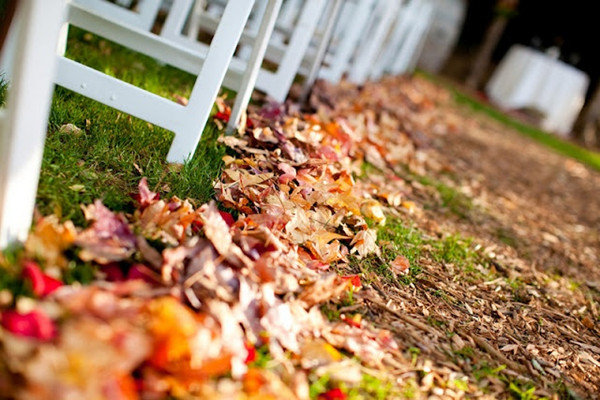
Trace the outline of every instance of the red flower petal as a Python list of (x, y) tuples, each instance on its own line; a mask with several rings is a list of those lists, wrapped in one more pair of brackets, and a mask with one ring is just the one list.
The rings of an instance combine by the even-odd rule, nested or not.
[(346, 400), (347, 398), (346, 394), (339, 388), (334, 388), (324, 393), (319, 395), (318, 398), (320, 400)]
[(235, 222), (234, 218), (233, 217), (230, 213), (223, 211), (219, 211), (219, 213), (221, 216), (225, 221), (230, 228)]
[(42, 296), (46, 296), (58, 289), (59, 287), (63, 286), (63, 282), (61, 282), (61, 281), (46, 275), (44, 275), (45, 289), (42, 295)]
[(257, 357), (255, 347), (250, 343), (245, 341), (244, 345), (248, 353), (246, 358), (245, 360), (245, 364), (249, 364), (255, 361)]
[(2, 313), (1, 320), (2, 327), (13, 334), (17, 336), (29, 337), (44, 341), (53, 339), (56, 335), (56, 327), (53, 321), (46, 315), (43, 312), (36, 310), (23, 314), (13, 310), (7, 310)]
[(23, 268), (22, 273), (23, 278), (31, 284), (32, 289), (35, 294), (39, 296), (43, 293), (45, 284), (44, 283), (43, 274), (41, 270), (35, 262), (29, 261), (25, 261)]
[(130, 269), (127, 276), (127, 279), (132, 280), (136, 279), (140, 279), (146, 282), (155, 284), (156, 282), (152, 277), (149, 270), (145, 265), (141, 264), (134, 264)]
[(350, 284), (356, 288), (358, 288), (362, 287), (361, 281), (359, 275), (350, 275), (346, 276), (342, 276), (341, 278), (350, 282)]
[(214, 116), (214, 118), (220, 120), (224, 122), (229, 122), (230, 114), (225, 112), (217, 112)]
[(25, 261), (22, 273), (22, 275), (25, 280), (30, 282), (33, 291), (36, 296), (43, 297), (53, 292), (64, 284), (62, 282), (43, 273), (37, 263), (30, 261)]
[(125, 280), (125, 277), (121, 268), (118, 263), (109, 263), (101, 267), (101, 271), (106, 275), (105, 277), (106, 281), (113, 282), (121, 282)]

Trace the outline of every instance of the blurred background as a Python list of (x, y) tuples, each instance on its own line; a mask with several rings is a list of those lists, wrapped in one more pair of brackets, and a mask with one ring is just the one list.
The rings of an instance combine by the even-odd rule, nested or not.
[[(488, 100), (516, 116), (565, 137), (570, 137), (588, 146), (598, 146), (598, 121), (600, 114), (600, 96), (598, 88), (598, 74), (600, 59), (596, 54), (598, 48), (592, 42), (596, 25), (595, 2), (580, 0), (569, 1), (547, 0), (436, 0), (436, 12), (418, 66), (423, 70), (446, 78), (473, 92), (483, 100)], [(554, 129), (555, 125), (543, 121), (546, 115), (553, 112), (561, 119), (570, 119), (565, 113), (568, 107), (573, 107), (574, 121), (563, 123), (562, 127)], [(520, 58), (514, 54), (509, 57), (510, 49), (520, 49)], [(536, 83), (526, 78), (528, 72), (538, 77)], [(535, 66), (522, 58), (537, 57)], [(568, 88), (565, 81), (569, 79), (567, 75), (572, 76), (574, 80)], [(538, 100), (527, 101), (525, 97), (542, 98), (541, 104)], [(498, 71), (504, 59), (505, 64), (503, 72)], [(562, 73), (549, 71), (557, 67)], [(529, 94), (523, 93), (525, 87), (529, 87)], [(521, 82), (515, 81), (517, 73)]]

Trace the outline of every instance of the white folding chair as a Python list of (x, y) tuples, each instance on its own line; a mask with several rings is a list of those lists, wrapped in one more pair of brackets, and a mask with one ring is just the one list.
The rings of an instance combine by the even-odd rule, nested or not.
[(335, 27), (330, 47), (323, 61), (323, 65), (320, 68), (318, 76), (334, 84), (339, 82), (344, 74), (349, 68), (351, 59), (356, 48), (365, 30), (376, 0), (347, 0), (342, 7), (338, 21)]
[(393, 63), (390, 68), (390, 72), (394, 75), (397, 75), (412, 72), (416, 65), (431, 23), (434, 8), (432, 2), (428, 0), (422, 0), (417, 3), (418, 6), (412, 28), (410, 29), (406, 38), (401, 44), (401, 46)]
[(124, 1), (116, 3), (112, 3), (105, 0), (77, 0), (75, 1), (87, 10), (94, 12), (101, 15), (108, 15), (126, 25), (136, 27), (140, 29), (150, 31), (156, 19), (159, 9), (161, 8), (162, 0), (144, 0), (138, 1), (138, 10), (131, 10), (130, 8), (132, 1)]
[(371, 72), (370, 78), (374, 80), (379, 79), (388, 71), (396, 56), (403, 40), (405, 40), (407, 34), (411, 27), (410, 21), (414, 20), (416, 17), (417, 5), (420, 0), (405, 0), (401, 6), (388, 41), (379, 54)]
[[(171, 162), (182, 162), (194, 152), (209, 116), (220, 87), (226, 77), (228, 87), (237, 91), (236, 101), (228, 126), (232, 128), (237, 125), (250, 97), (268, 40), (281, 4), (281, 0), (268, 0), (267, 9), (261, 23), (259, 32), (253, 45), (250, 61), (242, 66), (234, 66), (230, 62), (255, 0), (229, 0), (212, 38), (211, 44), (200, 51), (194, 51), (170, 39), (127, 24), (109, 14), (102, 14), (86, 8), (86, 2), (103, 0), (75, 0), (68, 9), (68, 23), (185, 71), (198, 75), (187, 105), (183, 106), (80, 64), (63, 56), (59, 56), (57, 84), (100, 102), (176, 133), (167, 158)], [(182, 10), (189, 10), (193, 0), (174, 0), (165, 24), (181, 23)]]
[(362, 39), (355, 50), (353, 61), (348, 73), (348, 80), (357, 84), (361, 84), (366, 81), (373, 68), (380, 51), (386, 41), (398, 12), (401, 2), (397, 0), (377, 0), (375, 8), (374, 8)]
[(386, 71), (394, 75), (410, 72), (415, 67), (430, 25), (433, 12), (433, 4), (427, 0), (410, 0), (400, 11), (388, 43), (384, 48), (374, 65), (370, 78), (376, 80), (381, 78)]
[[(0, 249), (15, 241), (24, 241), (27, 237), (31, 224), (42, 158), (56, 62), (55, 50), (58, 42), (60, 28), (64, 20), (65, 0), (28, 0), (19, 2), (11, 28), (10, 39), (2, 50), (2, 58), (13, 66), (6, 108), (0, 110)], [(11, 57), (6, 52), (18, 50)]]
[[(277, 101), (283, 102), (286, 97), (308, 49), (317, 27), (318, 22), (327, 4), (326, 0), (287, 0), (282, 7), (282, 12), (277, 21), (274, 32), (266, 49), (265, 60), (276, 66), (276, 72), (265, 68), (260, 69), (256, 84), (256, 88), (264, 92)], [(218, 14), (215, 10), (221, 2), (217, 1), (208, 4), (213, 6), (210, 12), (203, 12), (202, 8), (194, 7), (191, 14), (190, 24), (195, 30), (183, 35), (183, 30), (186, 14), (182, 13), (176, 25), (166, 22), (161, 34), (190, 48), (201, 49), (202, 43), (193, 41), (201, 28), (210, 31), (214, 29), (218, 20)], [(258, 0), (254, 16), (250, 20), (247, 28), (242, 35), (240, 42), (244, 44), (250, 44), (256, 40), (256, 19), (260, 19), (264, 11), (266, 0)], [(242, 66), (246, 63), (245, 52), (246, 47), (242, 47), (237, 57), (232, 60), (232, 65)]]
[(337, 24), (340, 11), (341, 11), (344, 0), (333, 0), (329, 2), (327, 12), (323, 15), (324, 23), (324, 29), (316, 35), (315, 47), (313, 55), (307, 54), (304, 61), (307, 65), (306, 69), (300, 68), (299, 72), (305, 76), (302, 92), (299, 100), (306, 101), (316, 80), (328, 50), (334, 30), (335, 25)]

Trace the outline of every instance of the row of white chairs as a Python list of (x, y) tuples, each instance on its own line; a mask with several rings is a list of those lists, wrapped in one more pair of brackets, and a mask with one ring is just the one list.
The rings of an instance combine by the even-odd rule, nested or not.
[[(379, 78), (385, 73), (398, 74), (408, 72), (413, 68), (431, 18), (432, 8), (431, 0), (137, 0), (20, 0), (0, 57), (0, 73), (4, 72), (10, 81), (10, 91), (6, 107), (0, 111), (0, 247), (26, 238), (31, 222), (44, 145), (47, 119), (54, 83), (121, 111), (173, 132), (175, 137), (167, 157), (168, 162), (183, 162), (193, 154), (212, 111), (214, 102), (222, 86), (237, 92), (228, 127), (232, 131), (240, 123), (253, 90), (258, 89), (277, 101), (284, 102), (297, 75), (304, 77), (303, 96), (307, 95), (316, 78), (321, 78), (337, 84), (344, 75), (355, 84)], [(65, 57), (68, 28), (70, 24), (196, 76), (195, 83), (186, 106), (154, 94)], [(160, 13), (167, 15), (157, 34), (153, 30)]]

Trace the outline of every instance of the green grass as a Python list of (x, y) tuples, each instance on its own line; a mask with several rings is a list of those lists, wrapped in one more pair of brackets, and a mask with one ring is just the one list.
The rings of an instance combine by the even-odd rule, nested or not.
[[(147, 177), (151, 189), (185, 198), (189, 197), (204, 203), (213, 196), (212, 181), (220, 173), (225, 147), (217, 143), (218, 131), (215, 125), (210, 122), (205, 130), (197, 152), (182, 168), (177, 168), (166, 163), (166, 156), (173, 138), (172, 133), (132, 117), (62, 88), (56, 88), (50, 113), (47, 137), (37, 197), (37, 206), (43, 214), (56, 213), (64, 219), (71, 219), (77, 224), (85, 223), (79, 206), (100, 197), (109, 208), (119, 211), (131, 211), (130, 193), (137, 192), (137, 185), (142, 175)], [(67, 56), (96, 69), (169, 99), (188, 96), (194, 83), (193, 76), (111, 43), (73, 27), (69, 36)], [(73, 132), (60, 128), (66, 124), (75, 124), (81, 131)]]
[(600, 154), (596, 152), (588, 150), (574, 143), (567, 141), (533, 126), (517, 120), (495, 108), (456, 88), (456, 87), (441, 79), (420, 71), (418, 74), (438, 84), (445, 86), (452, 94), (456, 102), (470, 107), (473, 111), (484, 114), (524, 135), (529, 137), (546, 146), (553, 149), (559, 153), (577, 160), (597, 170), (600, 170)]
[[(485, 278), (486, 274), (479, 270), (488, 268), (486, 257), (475, 247), (472, 239), (463, 237), (457, 234), (449, 235), (439, 238), (428, 236), (413, 225), (409, 225), (397, 218), (389, 218), (385, 226), (378, 228), (378, 242), (381, 248), (381, 254), (368, 256), (362, 259), (351, 258), (349, 264), (352, 271), (364, 273), (363, 279), (368, 283), (378, 279), (390, 284), (398, 283), (409, 284), (415, 281), (422, 272), (420, 260), (425, 257), (440, 264), (453, 264), (464, 277), (470, 280), (477, 280)], [(397, 256), (403, 256), (407, 258), (410, 264), (409, 272), (402, 276), (395, 276), (390, 268), (390, 264)], [(440, 298), (444, 293), (439, 293)]]
[(332, 389), (337, 388), (341, 389), (344, 394), (345, 392), (347, 400), (356, 400), (371, 399), (384, 400), (397, 395), (396, 390), (391, 382), (383, 380), (377, 377), (367, 374), (363, 374), (360, 382), (355, 384), (349, 385), (343, 382), (334, 382), (327, 373), (319, 377), (315, 376), (310, 376), (311, 382), (309, 388), (309, 395), (311, 399), (317, 399), (323, 394)]
[(5, 105), (7, 89), (8, 84), (7, 83), (4, 76), (0, 70), (0, 107), (2, 107)]
[(457, 189), (429, 176), (419, 175), (411, 175), (411, 178), (416, 180), (424, 185), (434, 187), (440, 195), (441, 202), (442, 207), (446, 208), (454, 214), (464, 219), (468, 218), (474, 207), (471, 199), (463, 193), (458, 190)]
[[(438, 193), (441, 204), (429, 205), (437, 208), (441, 207), (463, 219), (468, 219), (471, 215), (475, 208), (471, 198), (457, 189), (431, 176), (416, 174), (407, 169), (398, 169), (394, 172), (401, 178), (410, 182), (414, 181), (418, 182), (422, 185), (434, 188)], [(377, 171), (375, 167), (369, 164), (364, 167), (364, 162), (361, 171), (361, 176), (369, 174), (373, 170)]]
[[(418, 263), (422, 255), (422, 249), (424, 242), (422, 234), (417, 228), (408, 225), (397, 219), (388, 219), (385, 226), (379, 228), (377, 236), (381, 249), (381, 255), (371, 255), (362, 259), (354, 258), (350, 258), (350, 265), (353, 270), (372, 273), (377, 277), (388, 283), (393, 283), (397, 281), (404, 284), (409, 284), (420, 274), (421, 268)], [(406, 257), (410, 264), (409, 272), (405, 275), (397, 278), (390, 268), (390, 264), (394, 259), (401, 255)], [(364, 276), (366, 282), (372, 281), (373, 276)]]

